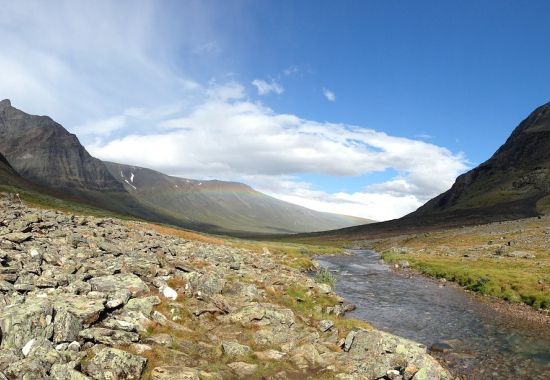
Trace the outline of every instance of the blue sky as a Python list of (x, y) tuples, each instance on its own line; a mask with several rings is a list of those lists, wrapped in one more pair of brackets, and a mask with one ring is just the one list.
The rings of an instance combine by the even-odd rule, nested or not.
[(515, 126), (537, 106), (549, 101), (550, 76), (549, 67), (550, 3), (546, 1), (154, 1), (0, 1), (0, 38), (5, 46), (0, 52), (0, 98), (11, 98), (14, 105), (29, 112), (50, 115), (79, 137), (92, 154), (99, 158), (150, 167), (173, 175), (243, 181), (279, 198), (321, 210), (358, 215), (379, 220), (401, 216), (451, 186), (455, 176), (488, 158), (504, 141)]

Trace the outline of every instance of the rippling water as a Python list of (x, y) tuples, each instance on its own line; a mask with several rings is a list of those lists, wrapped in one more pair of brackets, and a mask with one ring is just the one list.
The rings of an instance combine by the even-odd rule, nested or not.
[(550, 379), (550, 329), (496, 312), (487, 305), (460, 289), (449, 286), (442, 286), (438, 282), (418, 276), (411, 277), (391, 271), (387, 265), (381, 262), (379, 256), (371, 251), (356, 250), (352, 256), (317, 257), (321, 265), (333, 272), (337, 279), (336, 291), (358, 307), (351, 315), (368, 321), (380, 329), (430, 345), (436, 342), (446, 342), (454, 348), (449, 354), (436, 354), (455, 372), (464, 375), (469, 379)]

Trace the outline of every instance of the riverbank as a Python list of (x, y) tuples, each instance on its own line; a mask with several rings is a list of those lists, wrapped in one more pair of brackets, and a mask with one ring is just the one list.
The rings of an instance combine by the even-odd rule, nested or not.
[(420, 234), (406, 235), (376, 240), (364, 240), (356, 243), (361, 246), (380, 252), (385, 261), (395, 264), (406, 263), (406, 266), (431, 277), (442, 278), (456, 283), (468, 290), (505, 300), (511, 303), (524, 303), (536, 309), (550, 309), (550, 246), (547, 242), (550, 238), (550, 218), (544, 217), (497, 223)]
[(456, 374), (465, 379), (491, 378), (506, 379), (524, 378), (546, 380), (550, 375), (550, 331), (547, 325), (532, 322), (521, 316), (495, 312), (494, 303), (473, 292), (466, 292), (458, 286), (421, 275), (410, 270), (395, 270), (381, 260), (375, 252), (366, 250), (356, 250), (354, 256), (322, 256), (318, 258), (323, 266), (336, 277), (336, 291), (358, 306), (352, 313), (353, 317), (370, 320), (375, 327), (422, 343), (434, 349), (433, 354), (441, 360)]
[(457, 283), (449, 281), (443, 278), (437, 278), (428, 276), (414, 269), (400, 267), (399, 264), (388, 262), (390, 269), (395, 272), (409, 277), (420, 277), (430, 279), (437, 285), (442, 287), (451, 286), (466, 292), (479, 301), (486, 304), (497, 312), (507, 316), (516, 320), (526, 321), (533, 324), (544, 326), (550, 326), (550, 310), (546, 309), (542, 310), (533, 308), (533, 307), (523, 303), (511, 303), (503, 299), (464, 289), (464, 288)]
[(122, 378), (167, 379), (281, 379), (452, 379), (451, 375), (428, 354), (425, 345), (374, 329), (369, 323), (345, 317), (346, 312), (353, 309), (326, 284), (314, 281), (301, 270), (313, 262), (299, 246), (258, 245), (253, 242), (241, 242), (132, 221), (68, 214), (53, 210), (31, 208), (2, 195), (0, 199), (1, 288), (0, 325), (2, 336), (0, 348), (0, 373), (8, 378), (92, 379)]

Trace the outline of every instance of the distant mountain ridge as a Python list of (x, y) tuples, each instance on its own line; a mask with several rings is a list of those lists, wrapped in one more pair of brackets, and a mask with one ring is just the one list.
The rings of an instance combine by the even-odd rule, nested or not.
[(329, 229), (331, 225), (351, 225), (365, 223), (364, 219), (315, 211), (279, 200), (261, 193), (242, 183), (213, 180), (206, 181), (174, 177), (149, 169), (134, 166), (105, 162), (112, 175), (124, 185), (126, 190), (142, 202), (153, 205), (166, 211), (178, 214), (191, 221), (222, 226), (228, 232), (237, 232), (241, 229), (259, 233), (277, 232), (282, 233), (294, 233), (301, 230), (319, 231)]
[(33, 191), (42, 191), (57, 197), (62, 196), (74, 201), (84, 202), (97, 207), (157, 222), (173, 224), (183, 227), (210, 232), (233, 234), (272, 234), (305, 232), (339, 228), (369, 222), (364, 219), (314, 211), (273, 198), (258, 192), (244, 184), (220, 181), (205, 181), (176, 178), (148, 169), (104, 162), (91, 156), (81, 144), (76, 136), (47, 116), (30, 115), (12, 106), (10, 100), (0, 100), (0, 184), (9, 184), (33, 188)]

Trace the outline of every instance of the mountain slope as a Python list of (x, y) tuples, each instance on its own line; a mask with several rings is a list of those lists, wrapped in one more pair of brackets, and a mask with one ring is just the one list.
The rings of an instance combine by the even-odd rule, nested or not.
[(183, 217), (190, 222), (197, 222), (217, 226), (216, 232), (234, 233), (240, 231), (259, 233), (287, 233), (317, 231), (366, 223), (365, 219), (319, 212), (279, 200), (261, 193), (242, 183), (218, 181), (203, 181), (173, 177), (148, 169), (108, 162), (104, 162), (112, 175), (118, 179), (126, 188), (128, 192), (142, 202)]
[(62, 188), (68, 187), (89, 190), (112, 191), (124, 191), (123, 187), (110, 174), (101, 161), (91, 156), (80, 143), (75, 135), (68, 133), (62, 126), (46, 116), (36, 116), (27, 114), (11, 106), (10, 100), (2, 100), (0, 104), (0, 150), (8, 160), (13, 168), (23, 177), (36, 183), (47, 187)]
[(16, 185), (21, 182), (21, 178), (17, 173), (11, 166), (5, 157), (0, 153), (0, 184), (5, 185)]
[(313, 239), (348, 240), (368, 239), (434, 230), (465, 225), (471, 225), (530, 217), (550, 213), (550, 102), (534, 111), (516, 127), (508, 139), (494, 154), (491, 158), (477, 167), (458, 177), (451, 189), (434, 198), (414, 212), (398, 219), (377, 223), (318, 233), (301, 235), (293, 238)]
[(524, 217), (533, 216), (544, 209), (544, 204), (550, 192), (550, 102), (534, 111), (516, 128), (506, 142), (495, 153), (491, 158), (474, 169), (458, 177), (451, 189), (431, 200), (410, 216), (418, 216), (457, 211), (484, 209), (494, 215), (514, 215), (518, 217)]

